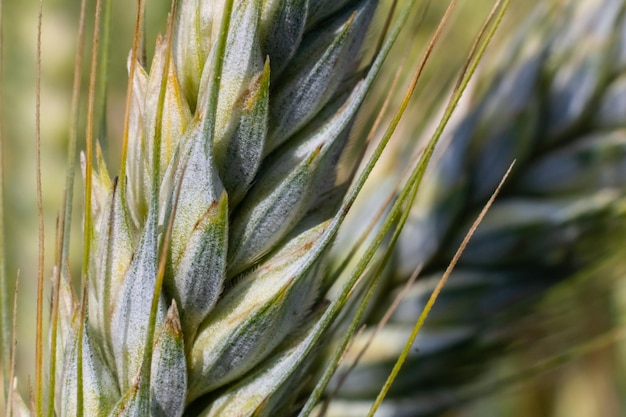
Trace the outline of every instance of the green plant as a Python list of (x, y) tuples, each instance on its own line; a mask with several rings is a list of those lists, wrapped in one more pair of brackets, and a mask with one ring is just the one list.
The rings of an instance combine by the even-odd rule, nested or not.
[[(435, 346), (405, 363), (405, 371), (396, 378), (382, 411), (395, 415), (439, 410), (461, 389), (483, 366), (460, 366), (491, 354), (507, 338), (490, 338), (506, 319), (490, 317), (503, 304), (540, 292), (584, 266), (593, 256), (580, 256), (588, 231), (609, 224), (619, 205), (620, 190), (590, 198), (590, 187), (621, 187), (618, 179), (586, 175), (606, 159), (595, 159), (572, 170), (585, 178), (581, 189), (562, 188), (550, 161), (579, 160), (579, 151), (596, 156), (598, 147), (622, 148), (619, 140), (604, 137), (570, 148), (564, 147), (574, 136), (600, 126), (591, 123), (594, 106), (615, 75), (611, 70), (586, 73), (587, 50), (567, 44), (578, 32), (539, 13), (534, 19), (536, 43), (521, 34), (507, 49), (502, 68), (483, 71), (466, 118), (444, 129), (505, 9), (496, 4), (454, 88), (435, 132), (423, 141), (423, 152), (410, 165), (401, 187), (397, 187), (382, 222), (368, 240), (353, 242), (348, 249), (363, 247), (352, 267), (338, 272), (328, 266), (347, 251), (332, 245), (339, 229), (401, 117), (441, 28), (435, 33), (403, 101), (370, 158), (362, 159), (368, 141), (352, 125), (415, 1), (402, 4), (399, 17), (377, 34), (366, 36), (378, 2), (373, 0), (340, 1), (258, 0), (203, 2), (184, 0), (174, 2), (164, 36), (159, 37), (151, 65), (146, 64), (142, 32), (143, 2), (139, 2), (134, 46), (129, 61), (130, 82), (119, 177), (110, 175), (95, 136), (102, 135), (97, 119), (104, 119), (102, 75), (97, 72), (106, 58), (99, 49), (100, 15), (111, 7), (97, 2), (87, 123), (87, 141), (81, 167), (85, 181), (83, 259), (79, 291), (73, 290), (67, 261), (77, 130), (72, 133), (66, 201), (60, 222), (48, 341), (43, 327), (43, 262), (39, 267), (37, 366), (31, 411), (11, 389), (13, 412), (28, 415), (307, 415), (328, 395), (331, 414), (347, 400), (352, 412), (363, 414), (377, 394), (381, 400), (389, 387), (381, 388), (408, 335), (418, 329), (414, 323), (449, 260), (515, 157), (518, 161), (499, 198), (471, 241), (417, 341)], [(378, 336), (393, 341), (393, 354), (380, 357), (375, 345), (336, 393), (325, 388), (347, 343), (369, 338), (354, 333), (361, 322), (376, 323), (407, 278), (421, 263), (434, 278), (419, 278)], [(586, 93), (569, 75), (581, 72), (600, 80), (583, 100), (584, 110), (560, 113), (562, 95)], [(4, 307), (4, 371), (9, 374), (7, 313)], [(383, 37), (379, 47), (362, 56), (363, 41)], [(539, 245), (536, 232), (554, 238), (556, 250)], [(416, 397), (405, 393), (416, 381), (428, 381)], [(601, 16), (622, 5), (608, 1), (597, 9)], [(352, 159), (344, 151), (352, 140), (360, 156)], [(490, 305), (482, 312), (472, 308), (477, 299)], [(605, 25), (607, 37), (619, 27), (617, 21)], [(517, 198), (526, 192), (538, 198), (520, 203)], [(592, 46), (608, 61), (607, 48)], [(409, 228), (394, 248), (406, 220)], [(587, 29), (585, 14), (574, 19)], [(425, 171), (433, 152), (436, 165)], [(322, 348), (330, 344), (334, 349), (329, 356)], [(504, 244), (516, 239), (511, 252)], [(579, 10), (571, 4), (562, 10)]]

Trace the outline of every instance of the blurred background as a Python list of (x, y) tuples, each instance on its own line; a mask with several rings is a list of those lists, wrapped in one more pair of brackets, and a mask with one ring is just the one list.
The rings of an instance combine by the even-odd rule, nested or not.
[[(589, 268), (538, 299), (530, 312), (526, 310), (509, 331), (513, 341), (468, 390), (456, 410), (444, 415), (462, 417), (495, 416), (530, 416), (581, 417), (626, 415), (626, 345), (623, 341), (626, 309), (626, 289), (623, 232), (617, 229), (611, 235), (601, 237), (602, 244)], [(19, 275), (18, 318), (18, 371), (24, 389), (34, 376), (34, 338), (37, 265), (37, 221), (35, 177), (35, 75), (38, 2), (33, 0), (4, 0), (2, 4), (3, 34), (2, 70), (3, 74), (2, 96), (5, 198), (4, 204), (7, 274), (12, 289), (15, 278)], [(70, 118), (70, 105), (80, 3), (76, 0), (45, 0), (43, 9), (41, 98), (42, 177), (46, 242), (45, 275), (50, 278), (55, 250), (55, 228), (63, 197)], [(475, 0), (459, 4), (419, 84), (410, 108), (376, 174), (380, 179), (397, 169), (398, 160), (403, 160), (407, 142), (417, 141), (428, 122), (437, 112), (467, 55), (473, 40), (492, 4), (491, 0)], [(107, 69), (108, 76), (106, 137), (100, 137), (111, 174), (116, 174), (119, 160), (127, 77), (126, 66), (135, 20), (135, 4), (126, 0), (112, 0), (111, 46)], [(398, 105), (413, 69), (447, 4), (436, 0), (429, 7), (423, 19), (416, 13), (392, 54), (364, 113), (368, 115), (383, 102), (398, 69), (400, 76), (391, 99), (391, 109)], [(84, 124), (94, 4), (92, 0), (88, 5), (80, 113), (79, 149), (84, 149)], [(532, 2), (513, 2), (487, 55), (495, 54), (506, 38), (528, 14)], [(150, 58), (156, 34), (164, 31), (169, 2), (148, 1), (146, 44)], [(71, 256), (74, 279), (79, 275), (82, 176), (76, 175), (74, 214)], [(384, 0), (383, 8), (389, 8), (389, 0)]]

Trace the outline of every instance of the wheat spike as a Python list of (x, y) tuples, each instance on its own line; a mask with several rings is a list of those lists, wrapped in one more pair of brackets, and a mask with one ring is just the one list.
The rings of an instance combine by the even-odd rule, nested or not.
[[(442, 141), (436, 160), (400, 240), (387, 294), (379, 302), (379, 310), (370, 317), (372, 324), (381, 317), (417, 266), (423, 265), (424, 274), (413, 284), (386, 326), (377, 335), (357, 367), (348, 376), (330, 405), (328, 416), (359, 416), (365, 414), (405, 343), (418, 317), (465, 234), (513, 160), (517, 162), (501, 193), (472, 238), (418, 336), (408, 359), (379, 415), (400, 416), (436, 415), (463, 398), (463, 388), (475, 380), (513, 336), (516, 323), (522, 318), (529, 305), (553, 286), (591, 264), (606, 245), (601, 241), (619, 223), (625, 194), (626, 110), (624, 103), (625, 3), (619, 0), (547, 2), (537, 6), (527, 21), (486, 61), (474, 80), (474, 90), (447, 130), (447, 140)], [(367, 344), (374, 331), (371, 327), (355, 340), (353, 353)]]
[[(274, 415), (275, 410), (288, 411), (304, 383), (296, 379), (315, 357), (301, 349), (303, 340), (319, 318), (319, 305), (324, 296), (320, 289), (328, 251), (319, 245), (339, 207), (346, 186), (336, 181), (337, 163), (347, 142), (351, 125), (377, 70), (361, 71), (361, 48), (378, 3), (373, 0), (347, 2), (274, 0), (204, 1), (183, 0), (174, 4), (169, 30), (157, 40), (155, 55), (149, 68), (131, 54), (129, 65), (132, 81), (127, 155), (119, 178), (112, 178), (99, 152), (96, 172), (90, 172), (89, 154), (83, 160), (84, 175), (92, 177), (90, 262), (88, 269), (88, 311), (82, 315), (78, 309), (63, 316), (62, 353), (59, 357), (55, 407), (58, 416), (93, 415), (181, 416), (184, 412), (201, 415)], [(258, 390), (240, 390), (251, 384)]]

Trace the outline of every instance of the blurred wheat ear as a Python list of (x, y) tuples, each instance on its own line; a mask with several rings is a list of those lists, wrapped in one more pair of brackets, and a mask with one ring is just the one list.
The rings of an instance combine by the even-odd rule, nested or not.
[(626, 120), (624, 70), (626, 5), (622, 0), (543, 2), (508, 40), (486, 60), (473, 81), (474, 85), (455, 121), (449, 125), (435, 157), (436, 162), (418, 197), (400, 240), (394, 266), (388, 269), (390, 283), (369, 320), (372, 324), (381, 318), (417, 266), (422, 265), (424, 273), (409, 289), (387, 324), (372, 341), (373, 326), (356, 339), (352, 357), (365, 345), (372, 343), (359, 364), (348, 375), (330, 403), (330, 415), (361, 415), (377, 395), (381, 381), (386, 378), (414, 325), (414, 318), (421, 312), (465, 233), (512, 160), (517, 162), (508, 181), (468, 245), (416, 341), (415, 348), (393, 386), (384, 411), (390, 415), (435, 415), (470, 398), (472, 385), (496, 358), (509, 348), (524, 324), (528, 326), (529, 307), (557, 284), (583, 273), (615, 250), (616, 234), (623, 230), (626, 183)]
[[(105, 120), (102, 94), (107, 90), (101, 70), (108, 54), (98, 48), (108, 43), (110, 2), (96, 1), (90, 63), (84, 152), (79, 161), (84, 180), (83, 253), (80, 288), (73, 289), (67, 263), (72, 204), (78, 145), (78, 110), (86, 2), (82, 2), (65, 200), (58, 228), (56, 257), (51, 286), (50, 322), (44, 327), (44, 264), (40, 148), (41, 142), (39, 84), (37, 89), (36, 148), (40, 242), (38, 279), (36, 373), (30, 400), (23, 401), (11, 379), (9, 315), (6, 290), (2, 293), (3, 365), (8, 415), (52, 416), (310, 415), (337, 365), (338, 355), (318, 366), (323, 345), (342, 335), (344, 346), (354, 333), (340, 331), (339, 318), (357, 324), (368, 301), (355, 296), (382, 277), (365, 273), (386, 233), (397, 232), (382, 250), (389, 254), (408, 213), (442, 129), (432, 137), (391, 207), (385, 225), (359, 263), (343, 280), (331, 274), (327, 266), (336, 253), (332, 245), (339, 229), (399, 122), (448, 15), (443, 19), (383, 137), (365, 160), (353, 160), (348, 179), (336, 175), (350, 139), (364, 146), (365, 140), (350, 138), (354, 120), (417, 1), (406, 1), (381, 34), (379, 46), (366, 45), (371, 23), (379, 5), (377, 0), (274, 0), (174, 1), (163, 35), (158, 37), (152, 63), (145, 62), (144, 2), (139, 0), (134, 44), (128, 60), (129, 80), (119, 176), (111, 175), (98, 142), (98, 120)], [(496, 4), (460, 78), (441, 123), (443, 129), (506, 9), (507, 1)], [(373, 50), (371, 61), (363, 58), (363, 49)], [(42, 15), (40, 11), (38, 48), (41, 42)], [(37, 84), (41, 79), (39, 48)]]

